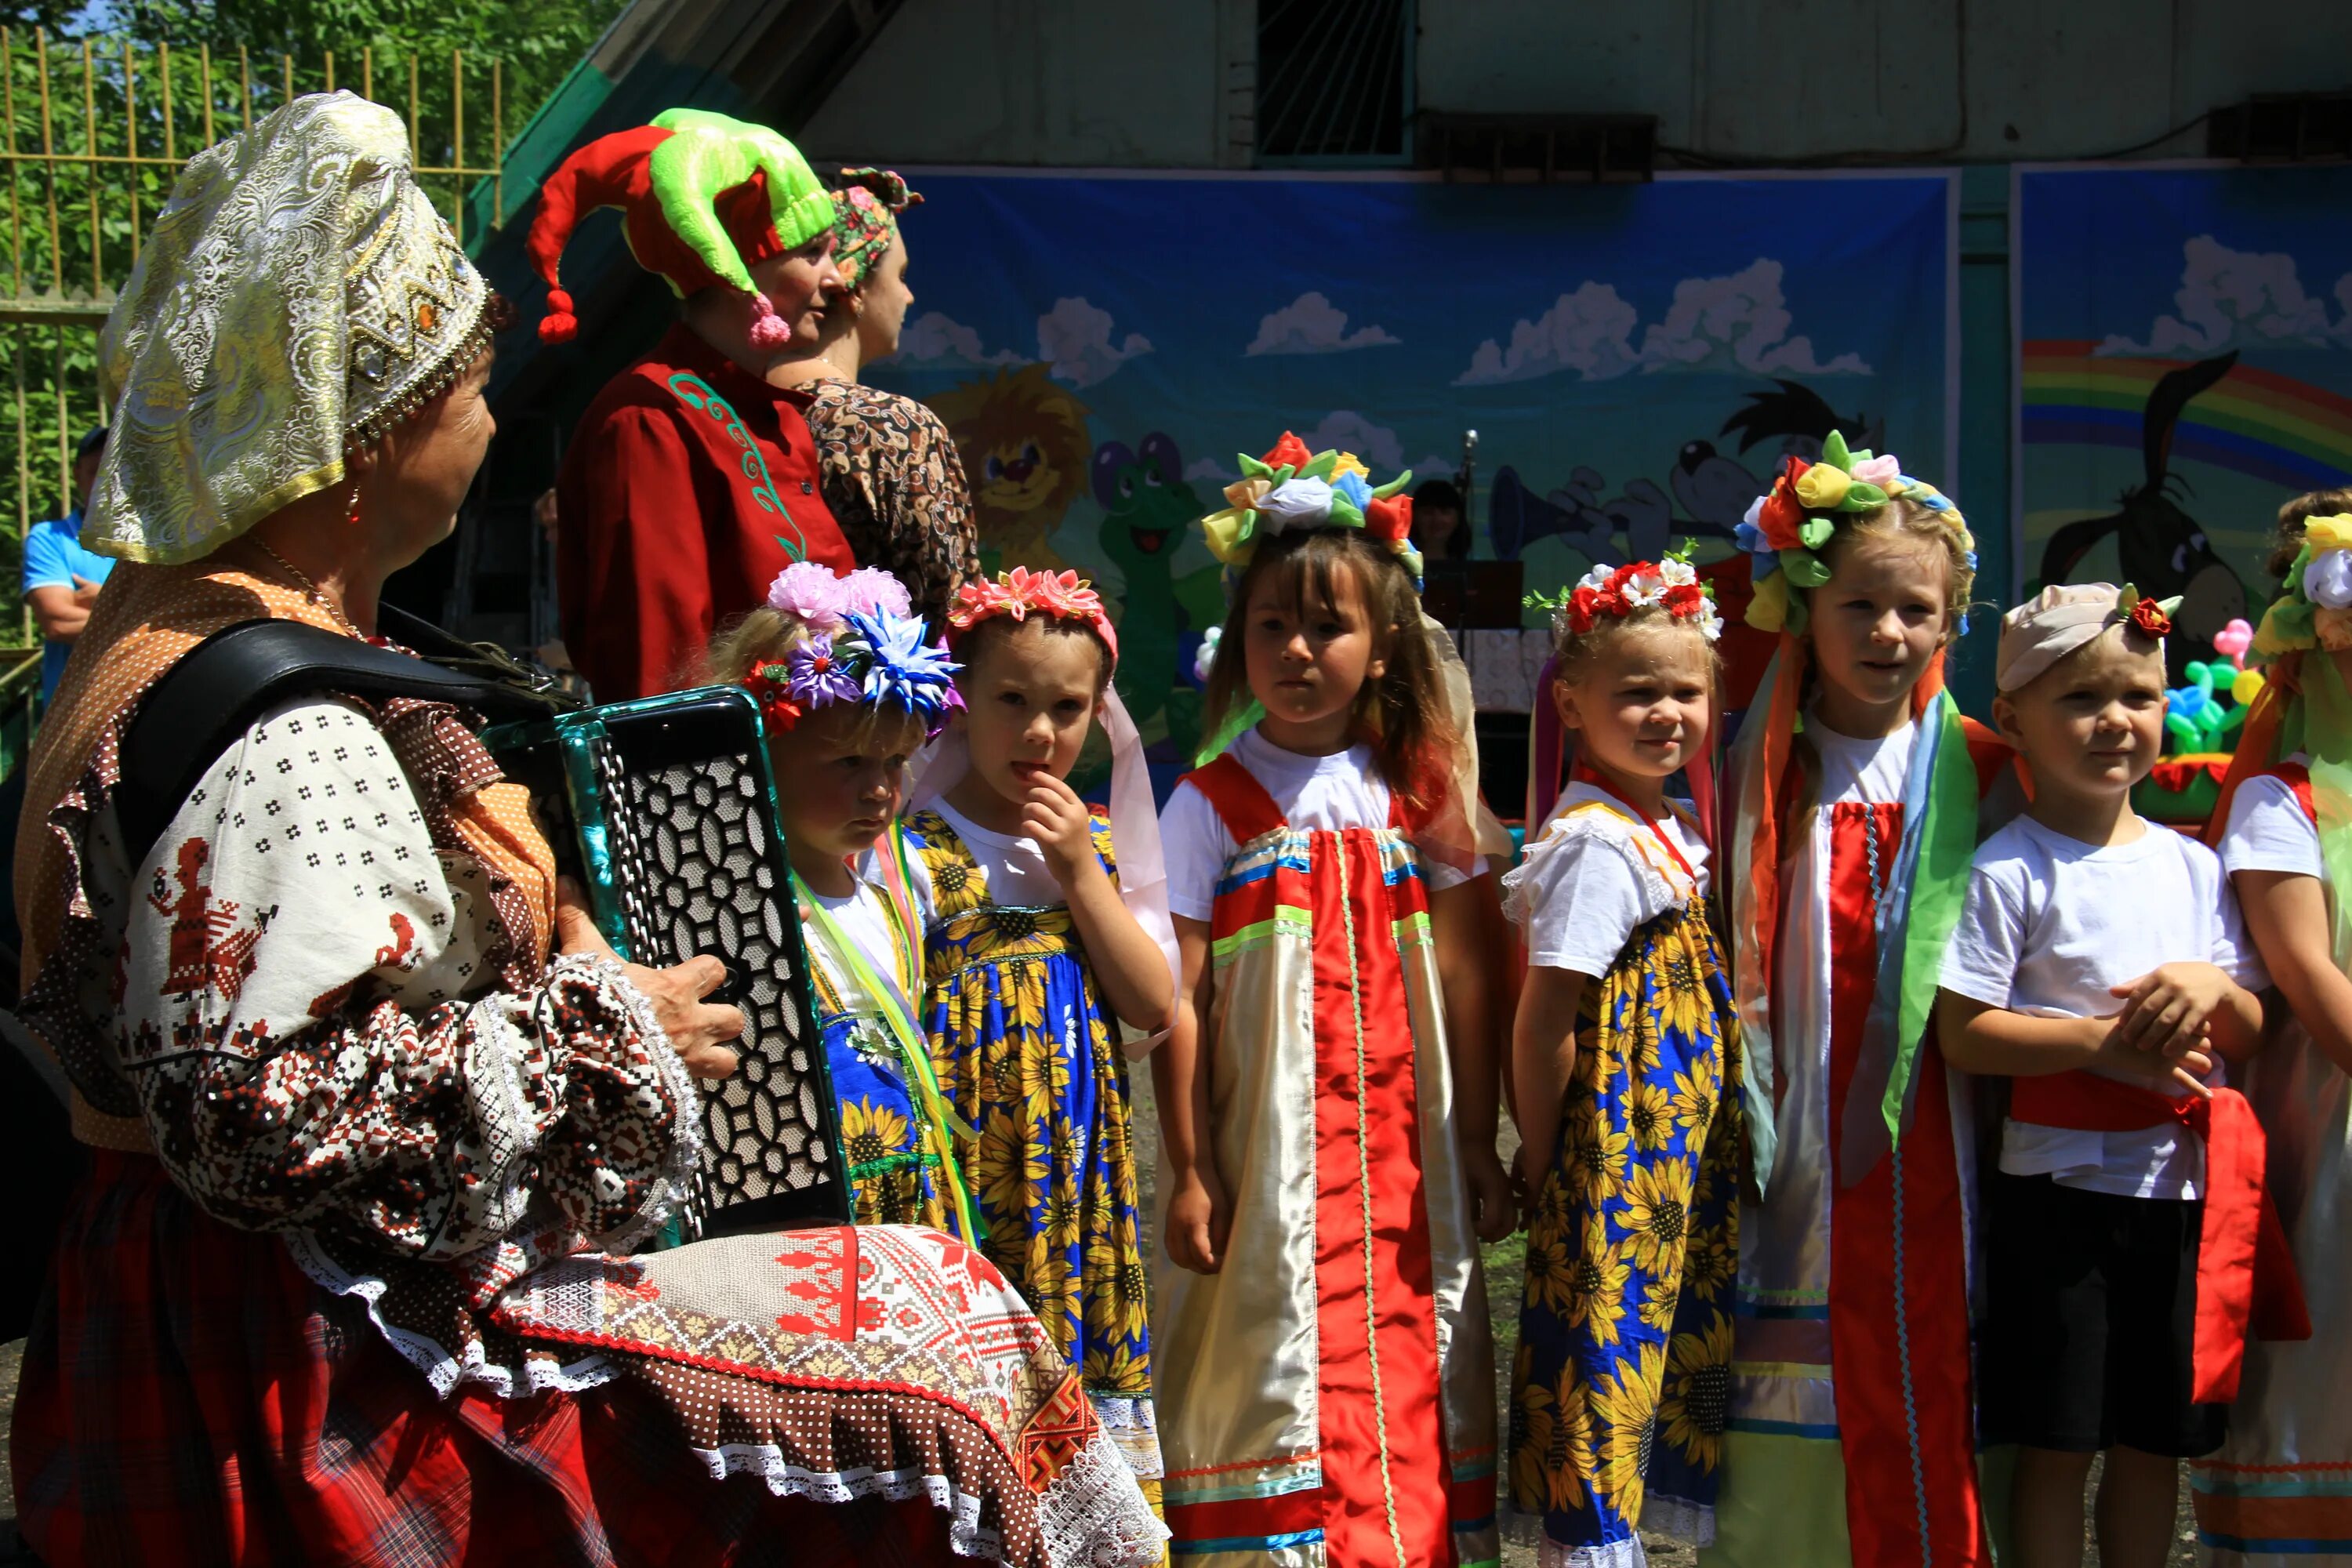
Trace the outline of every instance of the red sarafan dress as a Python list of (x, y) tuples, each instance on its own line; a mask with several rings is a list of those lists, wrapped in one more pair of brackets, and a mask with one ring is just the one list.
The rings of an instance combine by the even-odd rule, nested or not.
[(1223, 868), (1213, 904), (1213, 1011), (1202, 1049), (1213, 1100), (1207, 1138), (1232, 1202), (1231, 1240), (1219, 1274), (1197, 1276), (1156, 1258), (1154, 1336), (1167, 1518), (1181, 1561), (1211, 1568), (1265, 1563), (1406, 1568), (1494, 1561), (1496, 1555), (1492, 1347), (1467, 1191), (1456, 1150), (1452, 1079), (1423, 869), (1405, 813), (1336, 830), (1294, 828), (1236, 753), (1190, 774), (1238, 847)]
[[(1714, 1548), (1702, 1555), (1709, 1568), (1759, 1568), (1794, 1561), (1876, 1568), (1930, 1561), (1957, 1567), (1990, 1561), (1977, 1478), (1970, 1313), (1975, 1162), (1974, 1087), (1945, 1065), (1929, 1029), (1914, 1068), (1912, 1125), (1864, 1171), (1848, 1170), (1843, 1131), (1854, 1116), (1878, 1117), (1877, 1086), (1857, 1089), (1857, 1068), (1882, 969), (1878, 913), (1891, 896), (1906, 826), (1905, 788), (1928, 718), (1879, 739), (1845, 738), (1808, 718), (1781, 780), (1780, 858), (1769, 985), (1771, 1152), (1741, 1213), (1733, 1380)], [(1989, 730), (1960, 721), (1980, 799), (2012, 754)]]

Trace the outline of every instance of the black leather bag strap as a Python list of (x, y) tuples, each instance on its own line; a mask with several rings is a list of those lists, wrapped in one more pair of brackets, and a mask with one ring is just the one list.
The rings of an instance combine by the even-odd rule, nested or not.
[(529, 671), (497, 650), (460, 642), (428, 624), (385, 607), (380, 625), (386, 635), (436, 657), (424, 659), (326, 629), (287, 620), (256, 619), (223, 628), (189, 651), (147, 691), (125, 734), (115, 800), (131, 864), (139, 866), (207, 767), (263, 712), (288, 698), (331, 692), (367, 700), (404, 698), (450, 702), (499, 722), (541, 719), (577, 705), (570, 697), (532, 682)]

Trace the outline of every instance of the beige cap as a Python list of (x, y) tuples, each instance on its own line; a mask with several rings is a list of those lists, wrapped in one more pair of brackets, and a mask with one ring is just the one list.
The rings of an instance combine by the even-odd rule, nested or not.
[(2160, 645), (2179, 598), (2162, 601), (2144, 599), (2132, 585), (2094, 584), (2051, 584), (2028, 602), (2014, 607), (2003, 615), (1997, 658), (1996, 686), (2000, 692), (2015, 691), (2039, 676), (2059, 659), (2093, 641), (2110, 626), (2130, 625)]

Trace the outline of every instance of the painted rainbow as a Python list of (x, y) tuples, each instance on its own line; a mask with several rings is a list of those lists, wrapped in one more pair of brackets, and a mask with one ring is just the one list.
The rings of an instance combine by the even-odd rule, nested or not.
[[(2171, 456), (2215, 465), (2295, 490), (2319, 489), (2352, 483), (2352, 400), (2283, 375), (2241, 363), (2218, 384), (2192, 400), (2176, 427)], [(2021, 346), (2021, 441), (2032, 445), (2079, 444), (2138, 448), (2142, 439), (2142, 409), (2160, 376), (2190, 362), (2178, 359), (2095, 355), (2089, 340), (2028, 340)]]

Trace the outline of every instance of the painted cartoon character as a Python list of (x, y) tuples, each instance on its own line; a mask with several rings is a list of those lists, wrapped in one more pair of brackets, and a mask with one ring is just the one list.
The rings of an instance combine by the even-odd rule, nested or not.
[(1085, 405), (1049, 378), (1049, 366), (1031, 364), (958, 385), (929, 401), (954, 437), (970, 482), (979, 537), (988, 569), (1018, 564), (1040, 569), (1063, 565), (1047, 541), (1084, 487), (1090, 446)]
[[(1768, 488), (1767, 479), (1707, 439), (1696, 437), (1680, 447), (1664, 489), (1646, 478), (1632, 480), (1613, 498), (1601, 495), (1607, 482), (1596, 469), (1579, 466), (1567, 485), (1538, 497), (1510, 468), (1499, 471), (1490, 492), (1490, 527), (1499, 557), (1511, 560), (1536, 539), (1557, 537), (1593, 561), (1656, 558), (1677, 538), (1730, 539), (1750, 503)], [(1773, 390), (1752, 392), (1716, 433), (1717, 437), (1738, 435), (1740, 455), (1770, 442), (1769, 475), (1785, 455), (1817, 460), (1824, 438), (1834, 430), (1859, 446), (1878, 440), (1882, 423), (1841, 416), (1817, 392), (1799, 382), (1776, 377)]]
[(1794, 455), (1810, 463), (1819, 458), (1823, 440), (1833, 429), (1853, 446), (1876, 447), (1884, 446), (1884, 421), (1859, 415), (1850, 418), (1839, 415), (1822, 396), (1802, 383), (1775, 377), (1775, 390), (1747, 393), (1745, 405), (1731, 416), (1718, 430), (1718, 437), (1738, 432), (1742, 457), (1763, 442), (1778, 443), (1765, 466), (1767, 474), (1778, 471), (1780, 458)]
[(1188, 626), (1197, 633), (1216, 623), (1223, 609), (1214, 565), (1175, 578), (1171, 560), (1188, 525), (1207, 509), (1183, 476), (1181, 456), (1171, 437), (1156, 432), (1146, 436), (1136, 449), (1116, 440), (1101, 443), (1092, 459), (1092, 490), (1106, 513), (1097, 536), (1101, 548), (1125, 578), (1120, 624), (1121, 655), (1117, 680), (1122, 699), (1147, 734), (1152, 718), (1167, 712), (1171, 735), (1180, 747), (1191, 743), (1171, 700), (1181, 684), (1177, 667), (1181, 633)]
[(2187, 481), (2168, 469), (2175, 427), (2190, 400), (2224, 379), (2238, 360), (2235, 351), (2168, 371), (2152, 387), (2142, 414), (2143, 481), (2119, 496), (2116, 513), (2063, 524), (2048, 539), (2041, 563), (2041, 583), (2068, 582), (2097, 542), (2112, 535), (2118, 553), (2117, 578), (2132, 583), (2150, 597), (2181, 597), (2166, 646), (2169, 679), (2182, 684), (2188, 664), (2214, 657), (2213, 637), (2246, 612), (2246, 589), (2235, 572), (2216, 553), (2205, 531), (2173, 500), (2175, 491), (2188, 492)]

